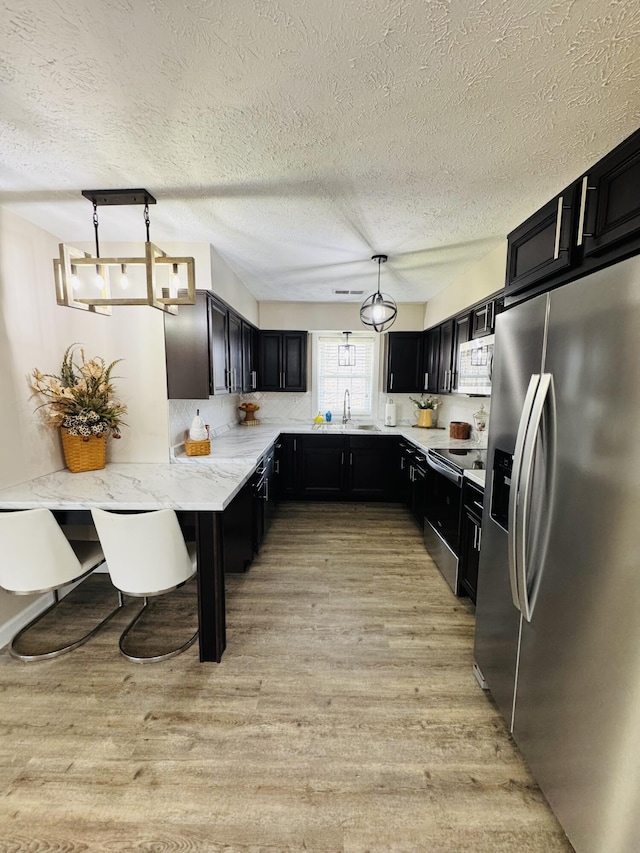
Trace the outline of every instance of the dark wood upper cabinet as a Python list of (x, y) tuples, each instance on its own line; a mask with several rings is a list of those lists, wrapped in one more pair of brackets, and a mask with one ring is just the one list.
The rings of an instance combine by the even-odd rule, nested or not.
[(454, 318), (453, 324), (453, 343), (452, 366), (453, 373), (451, 390), (457, 390), (459, 371), (459, 350), (460, 344), (465, 343), (471, 340), (472, 330), (472, 323), (473, 313), (467, 313)]
[(307, 377), (307, 343), (308, 333), (304, 331), (260, 331), (258, 334), (259, 344), (258, 373), (258, 390), (265, 391), (295, 391), (302, 392), (306, 391)]
[[(245, 321), (209, 291), (196, 291), (196, 305), (181, 306), (177, 315), (165, 314), (164, 318), (168, 395), (168, 399), (208, 399), (209, 396), (255, 390), (256, 329)], [(245, 387), (245, 351), (249, 376), (247, 387)]]
[(257, 335), (257, 330), (251, 325), (243, 320), (241, 324), (242, 354), (242, 393), (248, 393), (257, 390), (257, 358), (258, 354)]
[(438, 384), (437, 393), (446, 393), (452, 391), (453, 385), (454, 353), (454, 321), (452, 320), (440, 325), (440, 332), (439, 364), (438, 375)]
[(389, 332), (386, 337), (386, 391), (398, 393), (418, 393), (422, 391), (422, 332)]
[(211, 379), (208, 316), (209, 293), (202, 291), (197, 291), (195, 306), (182, 306), (176, 315), (164, 314), (165, 343), (168, 399), (208, 399), (211, 393)]
[(505, 306), (511, 307), (521, 301), (589, 274), (640, 252), (640, 129), (604, 157), (566, 190), (542, 208), (509, 235), (508, 242)]
[(573, 261), (574, 239), (575, 200), (577, 193), (577, 182), (548, 203), (508, 235), (506, 287), (511, 291), (528, 288), (569, 268)]
[(585, 256), (600, 255), (617, 247), (631, 238), (640, 236), (640, 130), (606, 156), (586, 174), (580, 184), (581, 206), (581, 217), (577, 240), (583, 247)]
[(211, 373), (211, 393), (216, 396), (230, 393), (229, 376), (228, 322), (228, 310), (226, 306), (214, 297), (209, 297), (209, 321)]
[(231, 393), (240, 393), (242, 390), (242, 321), (237, 315), (230, 311), (228, 313), (228, 362), (229, 366), (228, 379), (228, 388)]
[(307, 349), (308, 333), (301, 331), (287, 331), (282, 333), (283, 390), (305, 392), (307, 385)]
[(427, 393), (437, 393), (438, 389), (440, 354), (440, 339), (441, 331), (440, 326), (428, 330), (423, 333), (423, 364), (421, 386), (421, 391)]

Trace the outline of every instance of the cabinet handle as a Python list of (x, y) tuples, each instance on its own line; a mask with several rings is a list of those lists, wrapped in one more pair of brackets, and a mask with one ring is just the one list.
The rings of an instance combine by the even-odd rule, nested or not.
[(491, 332), (495, 325), (495, 301), (490, 302), (490, 319), (488, 327), (488, 331)]
[(274, 473), (279, 475), (280, 471), (280, 460), (276, 459), (274, 463)]
[(255, 370), (251, 371), (251, 385), (253, 390), (255, 390), (257, 386), (257, 374)]
[(297, 439), (294, 439), (293, 442), (293, 449), (295, 453), (297, 450)]
[(341, 466), (344, 466), (344, 450), (341, 454)]
[(424, 377), (424, 390), (426, 391), (428, 388), (429, 373), (427, 372), (425, 372)]
[(482, 535), (482, 528), (480, 527), (476, 529), (478, 529), (478, 542), (477, 549), (479, 553), (481, 549)]
[(472, 502), (474, 506), (478, 507), (478, 508), (482, 513), (483, 509), (483, 504), (475, 500)]
[(588, 185), (588, 175), (583, 177), (581, 192), (581, 197), (579, 219), (577, 241), (578, 246), (582, 245), (584, 237), (592, 237), (593, 234), (584, 233), (584, 228), (586, 216), (587, 198), (588, 191), (594, 191), (598, 188)]
[(349, 458), (349, 465), (352, 466), (353, 462), (353, 455), (350, 451)]
[(554, 252), (554, 259), (558, 259), (560, 252), (560, 244), (561, 230), (563, 211), (563, 196), (558, 197), (558, 205), (556, 223), (556, 230)]
[(390, 377), (389, 390), (392, 390), (393, 388), (394, 378), (394, 374), (392, 373), (391, 372)]
[(473, 525), (474, 531), (474, 536), (472, 548), (475, 550), (477, 549), (477, 537), (478, 529), (476, 525), (475, 524)]
[(410, 481), (413, 482), (414, 480), (414, 468), (412, 464), (410, 467), (409, 473)]
[(402, 472), (405, 468), (405, 457), (403, 456), (402, 455), (400, 461), (401, 463), (400, 468)]

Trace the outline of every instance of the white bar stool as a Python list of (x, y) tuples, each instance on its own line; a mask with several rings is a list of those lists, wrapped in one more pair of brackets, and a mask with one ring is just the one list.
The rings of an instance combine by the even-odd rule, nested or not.
[(139, 654), (124, 647), (125, 641), (148, 606), (148, 598), (174, 591), (188, 582), (196, 573), (196, 543), (186, 544), (176, 515), (171, 509), (129, 514), (121, 514), (93, 508), (92, 513), (94, 522), (105, 556), (113, 584), (123, 595), (144, 598), (143, 607), (122, 634), (119, 643), (121, 654), (130, 661), (141, 663), (154, 662), (171, 658), (189, 648), (198, 637), (198, 630), (185, 642), (167, 652), (155, 654)]
[(0, 512), (0, 587), (13, 595), (29, 595), (53, 592), (54, 603), (23, 627), (12, 639), (9, 649), (12, 656), (23, 661), (33, 661), (53, 658), (76, 648), (89, 640), (122, 607), (122, 597), (118, 593), (118, 605), (107, 617), (81, 638), (38, 654), (27, 654), (18, 652), (15, 647), (21, 638), (59, 603), (59, 589), (82, 579), (104, 562), (104, 555), (99, 543), (95, 541), (69, 541), (50, 510), (43, 508)]

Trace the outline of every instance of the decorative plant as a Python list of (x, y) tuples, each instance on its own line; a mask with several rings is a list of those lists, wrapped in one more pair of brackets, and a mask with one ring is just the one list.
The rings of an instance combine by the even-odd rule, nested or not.
[(71, 435), (92, 436), (102, 436), (110, 433), (115, 439), (120, 438), (120, 426), (125, 424), (121, 417), (127, 412), (126, 406), (114, 400), (114, 388), (111, 381), (113, 368), (121, 359), (116, 360), (108, 365), (100, 356), (86, 361), (84, 349), (79, 348), (80, 361), (74, 361), (78, 344), (73, 343), (65, 351), (59, 376), (41, 373), (37, 368), (32, 372), (30, 384), (35, 396), (44, 401), (36, 409), (46, 408), (46, 418), (48, 423), (56, 427), (65, 427)]
[(440, 401), (438, 398), (430, 396), (426, 397), (422, 396), (419, 400), (411, 397), (409, 399), (416, 405), (418, 409), (429, 409), (436, 410), (440, 405)]

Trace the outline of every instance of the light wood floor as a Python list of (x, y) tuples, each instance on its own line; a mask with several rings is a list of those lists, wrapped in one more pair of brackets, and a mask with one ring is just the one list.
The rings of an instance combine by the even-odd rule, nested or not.
[[(117, 637), (129, 614), (120, 614), (89, 644), (58, 660), (25, 665), (0, 653), (0, 852), (163, 851), (362, 853), (566, 853), (572, 850), (508, 736), (503, 721), (472, 675), (473, 607), (454, 597), (425, 552), (419, 534), (406, 510), (394, 505), (291, 504), (280, 507), (262, 552), (246, 575), (228, 577), (228, 648), (221, 665), (198, 663), (196, 646), (178, 658), (156, 665), (137, 666), (118, 656)], [(177, 617), (162, 616), (167, 630), (189, 632), (188, 590), (180, 598)], [(89, 591), (104, 609), (105, 577), (96, 580)]]

